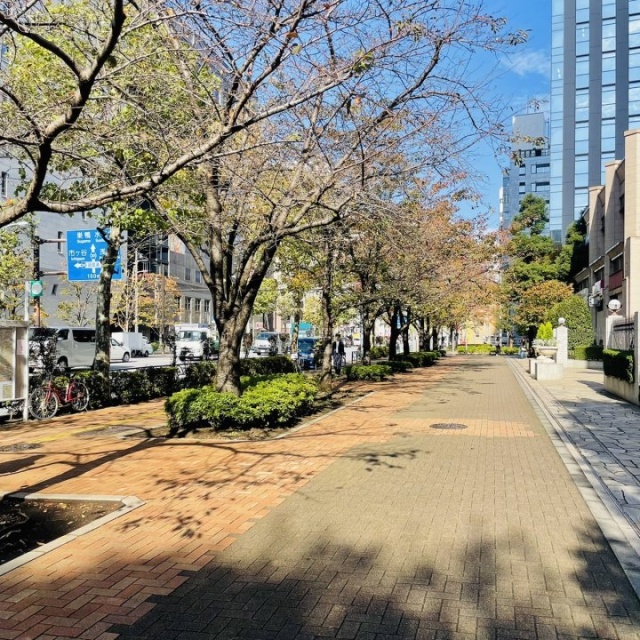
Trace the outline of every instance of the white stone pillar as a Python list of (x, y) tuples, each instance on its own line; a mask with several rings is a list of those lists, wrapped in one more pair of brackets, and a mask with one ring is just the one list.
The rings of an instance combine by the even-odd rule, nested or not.
[(568, 365), (568, 329), (562, 322), (555, 330), (558, 349), (556, 355), (556, 363), (564, 366)]

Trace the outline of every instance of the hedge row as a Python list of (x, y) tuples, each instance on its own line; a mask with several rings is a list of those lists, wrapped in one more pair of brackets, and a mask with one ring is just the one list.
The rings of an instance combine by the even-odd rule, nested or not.
[[(90, 394), (90, 409), (97, 409), (108, 405), (115, 406), (125, 404), (134, 404), (168, 396), (182, 389), (203, 387), (211, 384), (216, 372), (216, 363), (212, 361), (197, 361), (189, 364), (183, 377), (179, 377), (177, 367), (149, 367), (111, 372), (111, 397), (109, 403), (101, 402), (96, 373), (90, 370), (73, 372), (74, 377), (81, 379), (88, 387)], [(242, 376), (257, 376), (281, 373), (289, 373), (295, 371), (295, 364), (287, 356), (275, 356), (270, 357), (240, 360), (240, 372)], [(68, 376), (60, 375), (55, 380), (57, 385), (64, 388), (68, 381)], [(29, 382), (33, 386), (39, 384), (40, 379), (34, 375)]]
[(598, 345), (591, 345), (589, 346), (577, 346), (573, 349), (569, 351), (569, 356), (571, 359), (578, 360), (599, 361), (603, 360), (603, 347)]
[(439, 351), (426, 351), (424, 352), (417, 352), (398, 355), (395, 361), (402, 361), (409, 362), (414, 368), (432, 366), (438, 358), (442, 357), (442, 353)]
[(633, 351), (625, 351), (609, 349), (604, 349), (602, 354), (603, 356), (603, 367), (605, 375), (611, 376), (630, 383), (634, 383), (634, 355)]
[(283, 374), (275, 376), (268, 376), (260, 379), (250, 378), (242, 380), (242, 395), (238, 397), (229, 393), (218, 393), (212, 386), (199, 389), (186, 389), (173, 394), (165, 403), (165, 409), (168, 415), (170, 428), (173, 435), (199, 428), (207, 428), (218, 430), (231, 428), (248, 429), (255, 427), (269, 427), (290, 425), (297, 418), (308, 413), (313, 405), (318, 389), (318, 382), (313, 378), (299, 374)]
[(381, 346), (372, 346), (369, 353), (371, 360), (377, 360), (387, 358), (389, 357), (389, 347), (385, 345)]
[(457, 347), (457, 352), (461, 354), (479, 354), (488, 355), (496, 353), (496, 347), (490, 344), (474, 344), (472, 345), (461, 345)]
[(386, 364), (356, 365), (350, 365), (345, 368), (346, 376), (347, 380), (353, 381), (356, 380), (372, 380), (381, 381), (392, 375), (394, 371), (390, 365)]

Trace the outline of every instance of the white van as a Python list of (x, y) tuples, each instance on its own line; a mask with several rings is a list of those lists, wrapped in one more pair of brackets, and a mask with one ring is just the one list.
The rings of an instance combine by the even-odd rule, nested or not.
[(286, 334), (280, 334), (276, 332), (271, 332), (263, 331), (258, 334), (255, 339), (253, 344), (250, 349), (250, 355), (259, 356), (267, 356), (287, 353), (289, 348), (289, 336)]
[(96, 336), (95, 329), (84, 327), (80, 328), (68, 327), (31, 327), (29, 331), (30, 351), (37, 356), (38, 352), (38, 343), (55, 338), (55, 362), (60, 368), (65, 369), (78, 367), (87, 368), (92, 366), (95, 358)]

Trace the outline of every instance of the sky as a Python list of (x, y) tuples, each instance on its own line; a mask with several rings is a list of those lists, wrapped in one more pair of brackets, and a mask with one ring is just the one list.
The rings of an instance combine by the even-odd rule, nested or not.
[[(515, 48), (509, 56), (504, 56), (499, 61), (499, 70), (494, 89), (497, 94), (508, 97), (509, 112), (504, 123), (509, 132), (511, 128), (511, 116), (527, 112), (527, 106), (534, 102), (539, 102), (540, 108), (548, 117), (550, 92), (551, 18), (551, 0), (485, 0), (485, 10), (493, 15), (507, 18), (509, 30), (524, 29), (530, 34), (526, 43)], [(483, 168), (484, 180), (476, 185), (482, 195), (482, 201), (477, 206), (465, 205), (461, 207), (461, 214), (466, 217), (487, 213), (489, 228), (496, 229), (499, 223), (499, 192), (502, 182), (501, 168), (507, 165), (508, 159), (504, 156), (498, 160), (495, 156), (495, 151), (490, 144), (481, 144), (475, 152), (474, 166)]]

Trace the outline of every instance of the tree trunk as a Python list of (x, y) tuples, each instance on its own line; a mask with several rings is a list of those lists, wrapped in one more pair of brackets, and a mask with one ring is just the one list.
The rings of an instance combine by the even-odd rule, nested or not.
[(375, 323), (375, 318), (374, 318), (370, 308), (364, 307), (361, 314), (362, 322), (362, 346), (363, 362), (367, 363), (370, 362), (371, 358), (370, 354), (372, 346), (372, 339)]
[(428, 321), (426, 316), (421, 316), (419, 320), (419, 348), (421, 352), (428, 351), (428, 344), (429, 328)]
[(404, 355), (409, 355), (410, 351), (409, 334), (411, 323), (411, 310), (407, 309), (406, 315), (403, 319), (402, 322), (401, 332), (403, 345), (403, 351)]
[(399, 325), (399, 306), (394, 306), (390, 313), (390, 332), (389, 355), (390, 360), (397, 358), (397, 343), (400, 332)]
[(112, 277), (122, 241), (120, 227), (116, 225), (111, 225), (108, 235), (104, 234), (104, 238), (107, 242), (107, 249), (102, 261), (102, 269), (99, 281), (96, 303), (96, 351), (93, 366), (97, 379), (96, 387), (99, 403), (105, 406), (111, 404), (110, 381), (110, 351), (111, 339), (110, 326), (111, 314), (110, 310)]
[(439, 349), (438, 341), (438, 337), (439, 331), (438, 327), (434, 326), (433, 326), (432, 330), (431, 341), (431, 351), (435, 351)]
[(214, 380), (214, 384), (217, 390), (221, 392), (229, 392), (235, 395), (240, 395), (240, 358), (242, 343), (246, 326), (246, 322), (226, 322), (223, 326), (219, 338), (219, 359), (217, 363), (216, 374)]
[(331, 241), (329, 238), (327, 241), (327, 261), (325, 270), (321, 296), (321, 309), (323, 321), (322, 352), (322, 367), (320, 377), (320, 387), (323, 391), (327, 392), (331, 391), (332, 342), (334, 322), (332, 305), (333, 283), (333, 266), (334, 258)]
[(302, 307), (303, 301), (302, 296), (297, 293), (296, 292), (294, 301), (295, 307), (293, 319), (293, 323), (291, 339), (291, 353), (298, 353), (298, 343), (300, 331), (300, 324), (302, 316)]

